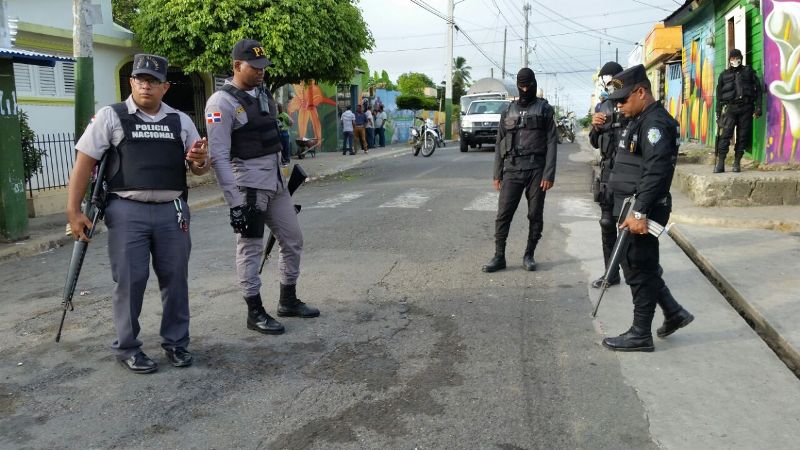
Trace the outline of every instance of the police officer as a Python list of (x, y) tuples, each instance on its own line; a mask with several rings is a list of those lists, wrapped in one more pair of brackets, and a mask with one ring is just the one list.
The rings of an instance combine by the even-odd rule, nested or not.
[(529, 230), (527, 244), (523, 257), (523, 267), (532, 272), (536, 267), (534, 252), (542, 232), (545, 194), (554, 184), (556, 165), (557, 140), (553, 109), (544, 98), (537, 98), (537, 85), (534, 73), (530, 68), (522, 68), (517, 75), (517, 86), (519, 90), (519, 99), (511, 104), (501, 117), (496, 144), (493, 179), (495, 189), (500, 191), (496, 221), (495, 243), (496, 248), (494, 257), (481, 269), (485, 272), (493, 272), (506, 268), (505, 249), (511, 222), (524, 191), (528, 204)]
[[(616, 241), (617, 233), (616, 219), (613, 214), (614, 196), (608, 186), (608, 180), (613, 164), (613, 158), (623, 130), (627, 123), (627, 119), (617, 111), (616, 106), (613, 101), (607, 99), (607, 91), (613, 76), (623, 71), (622, 67), (614, 61), (609, 61), (599, 71), (599, 82), (606, 96), (605, 100), (597, 105), (596, 111), (592, 117), (592, 128), (589, 133), (590, 142), (593, 147), (600, 150), (600, 173), (593, 186), (594, 200), (600, 205), (601, 211), (600, 225), (604, 262), (607, 270), (610, 256)], [(619, 269), (615, 268), (611, 273), (608, 281), (609, 285), (615, 285), (620, 283)], [(591, 283), (592, 287), (601, 288), (605, 274)]]
[(192, 354), (186, 350), (189, 342), (188, 263), (191, 247), (189, 230), (190, 212), (182, 193), (186, 191), (186, 168), (198, 175), (208, 172), (207, 147), (189, 117), (160, 101), (170, 86), (166, 80), (167, 60), (157, 55), (137, 54), (134, 59), (130, 83), (132, 93), (126, 100), (100, 109), (77, 143), (77, 159), (69, 182), (67, 214), (72, 234), (77, 238), (88, 240), (83, 230), (92, 223), (79, 209), (90, 174), (96, 163), (108, 152), (107, 174), (109, 193), (104, 217), (108, 230), (108, 245), (112, 274), (115, 285), (112, 298), (114, 323), (117, 337), (112, 346), (121, 365), (136, 373), (150, 373), (157, 370), (157, 364), (141, 350), (139, 317), (149, 273), (149, 261), (151, 254), (162, 297), (163, 312), (160, 331), (163, 348), (169, 361), (178, 368), (192, 365)]
[(736, 48), (729, 52), (729, 68), (723, 71), (718, 78), (716, 93), (717, 102), (716, 109), (717, 122), (719, 130), (716, 151), (716, 162), (714, 173), (724, 172), (724, 161), (729, 149), (731, 139), (736, 129), (736, 141), (734, 151), (734, 161), (732, 167), (732, 172), (740, 172), (740, 165), (742, 156), (751, 144), (752, 119), (760, 117), (762, 110), (762, 88), (760, 80), (752, 67), (742, 65), (743, 57), (742, 52)]
[(618, 74), (612, 80), (613, 91), (609, 97), (630, 121), (622, 135), (608, 183), (615, 194), (614, 214), (619, 215), (622, 204), (621, 193), (635, 192), (635, 202), (632, 206), (633, 213), (627, 216), (620, 226), (630, 230), (630, 242), (621, 264), (627, 283), (631, 286), (634, 308), (633, 323), (630, 329), (621, 336), (603, 339), (603, 345), (612, 350), (623, 351), (654, 351), (651, 327), (656, 305), (661, 305), (665, 318), (664, 324), (656, 332), (662, 338), (689, 324), (695, 318), (675, 300), (661, 277), (662, 270), (659, 264), (659, 247), (658, 238), (648, 233), (647, 219), (663, 224), (667, 223), (671, 210), (671, 197), (669, 191), (678, 154), (679, 125), (652, 95), (650, 82), (647, 78), (644, 66), (637, 65)]
[(265, 312), (260, 294), (261, 281), (258, 273), (263, 249), (262, 243), (266, 224), (275, 236), (279, 245), (280, 296), (277, 314), (281, 316), (317, 317), (320, 310), (307, 305), (296, 297), (296, 291), (303, 241), (293, 202), (288, 190), (287, 181), (281, 172), (281, 145), (276, 104), (268, 90), (262, 89), (265, 68), (271, 64), (259, 41), (244, 39), (237, 42), (232, 49), (233, 77), (208, 99), (205, 110), (212, 165), (226, 201), (230, 207), (230, 224), (237, 235), (236, 264), (239, 284), (248, 309), (247, 328), (266, 334), (280, 334), (284, 332), (284, 326)]

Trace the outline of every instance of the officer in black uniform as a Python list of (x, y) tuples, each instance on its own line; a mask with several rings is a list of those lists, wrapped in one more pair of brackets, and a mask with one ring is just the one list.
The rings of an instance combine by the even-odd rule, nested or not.
[[(613, 194), (608, 186), (608, 180), (613, 164), (613, 158), (623, 130), (629, 121), (616, 109), (616, 104), (611, 100), (605, 99), (598, 107), (592, 118), (592, 128), (589, 133), (590, 142), (593, 147), (600, 150), (600, 172), (593, 185), (594, 200), (600, 205), (601, 211), (600, 226), (604, 261), (606, 269), (617, 237), (617, 220), (613, 214), (614, 198)], [(599, 81), (605, 93), (613, 77), (624, 70), (622, 66), (611, 60), (603, 66), (599, 73)], [(615, 285), (620, 283), (619, 269), (617, 268), (611, 273), (608, 281), (610, 285)], [(592, 287), (601, 288), (605, 274), (592, 282)]]
[(715, 173), (724, 172), (724, 161), (729, 149), (731, 139), (736, 128), (736, 141), (734, 151), (734, 162), (732, 168), (732, 172), (741, 172), (740, 164), (742, 156), (751, 143), (752, 127), (752, 119), (760, 117), (762, 110), (762, 85), (755, 71), (751, 67), (742, 65), (743, 56), (740, 50), (734, 49), (729, 52), (729, 68), (722, 72), (718, 79), (716, 94), (717, 101), (716, 112), (719, 135), (717, 140)]
[(77, 158), (69, 183), (67, 215), (74, 237), (86, 240), (83, 227), (91, 227), (91, 221), (79, 210), (93, 166), (108, 152), (107, 174), (109, 194), (105, 214), (105, 222), (108, 228), (108, 248), (112, 274), (115, 285), (112, 298), (114, 324), (117, 337), (112, 346), (118, 360), (125, 367), (134, 373), (152, 373), (159, 366), (141, 350), (139, 317), (150, 270), (150, 257), (161, 293), (163, 310), (160, 331), (163, 348), (169, 361), (178, 368), (192, 365), (192, 355), (187, 349), (189, 342), (188, 266), (191, 244), (189, 230), (190, 214), (185, 198), (187, 168), (199, 176), (210, 169), (206, 141), (201, 139), (189, 116), (172, 108), (161, 101), (168, 88), (166, 59), (157, 55), (137, 54), (134, 59), (130, 83), (132, 94), (125, 101), (101, 108), (76, 145)]
[(506, 268), (505, 249), (511, 222), (524, 191), (528, 203), (529, 231), (527, 245), (523, 258), (523, 267), (532, 272), (536, 267), (534, 252), (542, 232), (545, 194), (554, 184), (556, 165), (557, 140), (553, 109), (546, 100), (536, 96), (537, 85), (534, 73), (530, 68), (522, 68), (517, 75), (517, 84), (519, 91), (519, 99), (511, 104), (501, 117), (496, 145), (493, 178), (493, 186), (500, 191), (495, 236), (496, 251), (494, 256), (483, 268), (483, 272), (493, 272)]
[(667, 223), (671, 210), (670, 189), (678, 154), (679, 125), (652, 95), (650, 82), (647, 78), (644, 66), (637, 65), (618, 74), (612, 80), (613, 91), (609, 97), (630, 121), (624, 132), (615, 156), (609, 184), (615, 195), (614, 215), (619, 215), (621, 207), (621, 192), (632, 192), (636, 194), (632, 212), (620, 226), (630, 230), (630, 243), (621, 264), (627, 283), (631, 286), (634, 308), (633, 325), (623, 335), (603, 339), (603, 345), (612, 350), (623, 351), (654, 351), (651, 327), (657, 303), (663, 307), (665, 322), (656, 332), (662, 338), (689, 324), (695, 318), (675, 300), (661, 277), (662, 270), (659, 264), (659, 247), (658, 238), (648, 233), (647, 220), (652, 220), (663, 225)]

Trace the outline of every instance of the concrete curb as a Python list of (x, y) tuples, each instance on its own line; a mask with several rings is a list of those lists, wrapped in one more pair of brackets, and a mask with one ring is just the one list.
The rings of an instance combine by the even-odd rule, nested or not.
[(733, 285), (690, 241), (677, 225), (670, 228), (668, 234), (674, 241), (694, 263), (730, 304), (745, 320), (796, 376), (800, 377), (800, 350), (794, 347), (780, 335), (776, 329), (757, 308), (750, 304), (747, 300)]
[(690, 214), (685, 214), (679, 211), (673, 211), (670, 216), (671, 222), (693, 225), (699, 225), (723, 228), (752, 229), (763, 229), (788, 233), (796, 233), (800, 232), (800, 221), (788, 220), (777, 220), (753, 218), (749, 219), (745, 218), (737, 219), (726, 217), (723, 218), (706, 216), (700, 217)]
[[(403, 146), (404, 147), (386, 150), (381, 153), (371, 153), (343, 166), (329, 170), (324, 170), (317, 174), (309, 177), (306, 181), (310, 182), (318, 180), (355, 168), (364, 163), (399, 155), (407, 151), (410, 153), (410, 151), (404, 143)], [(302, 164), (302, 160), (297, 164)], [(402, 144), (394, 144), (398, 146)]]

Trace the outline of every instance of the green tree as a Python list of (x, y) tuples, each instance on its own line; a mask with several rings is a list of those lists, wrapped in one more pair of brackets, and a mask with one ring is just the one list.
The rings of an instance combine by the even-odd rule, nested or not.
[(399, 90), (402, 95), (412, 95), (423, 96), (425, 87), (436, 88), (435, 84), (427, 74), (412, 72), (408, 72), (399, 76), (397, 83)]
[(138, 4), (140, 0), (112, 0), (112, 13), (114, 22), (126, 28), (130, 28), (134, 19), (138, 13)]
[(34, 145), (36, 138), (33, 130), (29, 127), (27, 114), (21, 110), (18, 111), (20, 125), (21, 147), (23, 155), (23, 159), (24, 179), (26, 184), (30, 180), (32, 176), (42, 168), (42, 159), (47, 156), (45, 150), (38, 149)]
[(353, 78), (354, 71), (363, 61), (360, 55), (374, 46), (374, 40), (354, 0), (138, 0), (138, 12), (131, 27), (144, 51), (166, 56), (171, 64), (179, 66), (187, 73), (194, 72), (229, 73), (231, 69), (230, 50), (236, 41), (243, 38), (259, 39), (273, 64), (265, 73), (265, 81), (272, 91), (283, 85), (310, 79), (328, 83), (347, 82)]
[(419, 110), (423, 109), (430, 110), (438, 110), (438, 101), (434, 98), (411, 94), (409, 95), (399, 95), (396, 99), (396, 104), (398, 109)]
[(461, 85), (461, 87), (465, 89), (469, 84), (471, 80), (471, 76), (469, 71), (472, 69), (471, 66), (466, 65), (466, 58), (459, 56), (454, 58), (453, 65), (453, 81), (454, 85), (457, 83)]
[(381, 73), (380, 79), (380, 83), (382, 83), (385, 89), (390, 90), (397, 90), (397, 89), (396, 85), (392, 82), (389, 76), (387, 71), (383, 70)]

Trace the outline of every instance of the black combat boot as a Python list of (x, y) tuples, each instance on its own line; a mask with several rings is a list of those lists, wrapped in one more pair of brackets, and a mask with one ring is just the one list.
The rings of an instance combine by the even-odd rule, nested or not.
[(265, 334), (271, 334), (276, 335), (284, 333), (285, 330), (282, 324), (267, 314), (263, 306), (260, 294), (244, 298), (248, 306), (247, 328)]
[(732, 166), (732, 172), (737, 172), (735, 173), (741, 172), (741, 160), (743, 156), (743, 153), (737, 152), (735, 152), (733, 165)]
[(660, 338), (664, 338), (672, 334), (679, 329), (688, 325), (694, 320), (694, 316), (682, 307), (677, 313), (665, 318), (663, 325), (657, 329), (657, 336)]
[(536, 246), (538, 241), (533, 242), (529, 241), (523, 256), (523, 268), (528, 271), (535, 271), (537, 263), (534, 258), (534, 254)]
[(654, 351), (652, 335), (649, 331), (634, 325), (626, 332), (616, 337), (609, 337), (602, 340), (602, 345), (614, 351), (635, 352), (634, 351), (650, 352)]
[(506, 268), (505, 251), (505, 242), (497, 242), (496, 245), (496, 249), (494, 257), (486, 264), (482, 267), (482, 271), (489, 273), (495, 272)]
[(725, 159), (727, 155), (728, 154), (724, 154), (720, 153), (717, 157), (716, 162), (713, 173), (723, 173), (725, 172), (724, 165)]
[(280, 294), (279, 305), (277, 313), (278, 316), (285, 317), (289, 316), (292, 317), (311, 318), (320, 316), (320, 311), (316, 308), (307, 305), (296, 297), (296, 284), (288, 285), (280, 284)]

